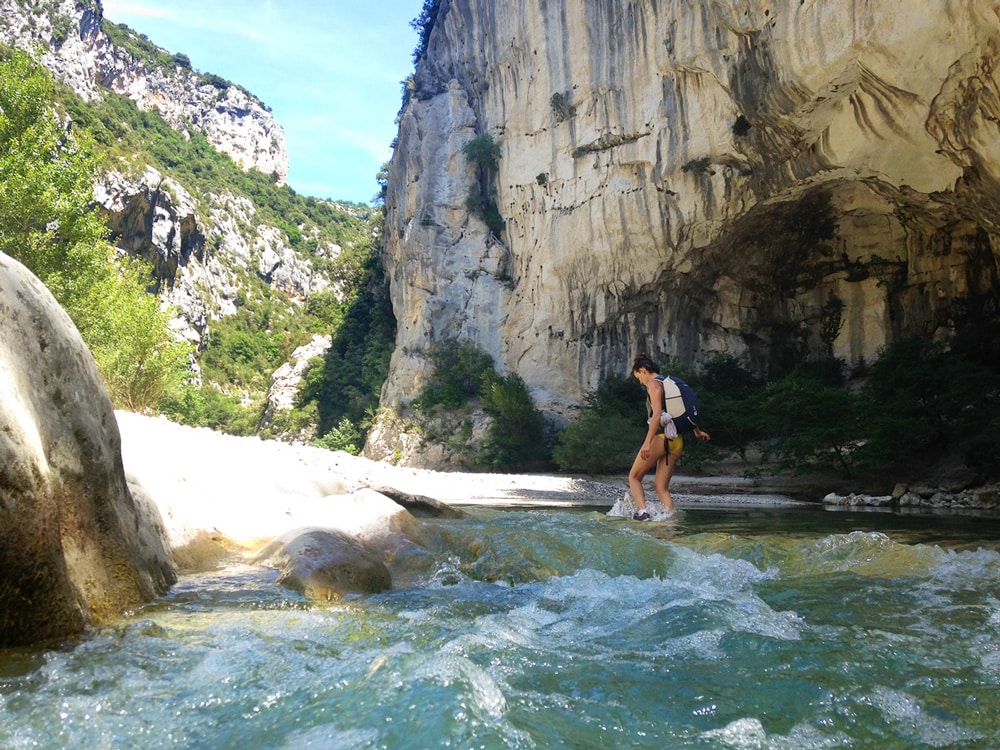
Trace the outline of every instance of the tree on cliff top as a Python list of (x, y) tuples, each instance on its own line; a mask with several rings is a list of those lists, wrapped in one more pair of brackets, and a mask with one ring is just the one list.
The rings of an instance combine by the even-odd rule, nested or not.
[(118, 260), (114, 249), (106, 240), (104, 224), (92, 205), (94, 161), (87, 149), (65, 131), (53, 108), (53, 82), (49, 74), (23, 51), (0, 52), (0, 250), (23, 263), (44, 283), (70, 315), (93, 354), (116, 407), (137, 410), (153, 406), (170, 392), (186, 371), (187, 348), (173, 340), (167, 328), (168, 316), (159, 310), (156, 299), (145, 291), (146, 272), (136, 261)]
[(417, 31), (419, 35), (418, 45), (413, 52), (413, 61), (415, 65), (426, 53), (430, 35), (432, 31), (440, 9), (441, 0), (425, 0), (420, 15), (410, 23), (411, 28)]

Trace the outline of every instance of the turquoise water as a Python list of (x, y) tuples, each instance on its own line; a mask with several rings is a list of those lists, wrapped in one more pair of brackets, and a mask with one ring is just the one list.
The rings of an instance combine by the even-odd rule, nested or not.
[(183, 578), (169, 595), (120, 624), (53, 651), (0, 653), (0, 748), (39, 748), (899, 748), (932, 747), (993, 748), (1000, 746), (1000, 527), (994, 520), (863, 513), (750, 509), (684, 510), (674, 524), (639, 524), (591, 512), (472, 510), (470, 519), (424, 522), (424, 545), (434, 554), (413, 557), (414, 576), (403, 589), (320, 607), (274, 585), (274, 572), (243, 566)]

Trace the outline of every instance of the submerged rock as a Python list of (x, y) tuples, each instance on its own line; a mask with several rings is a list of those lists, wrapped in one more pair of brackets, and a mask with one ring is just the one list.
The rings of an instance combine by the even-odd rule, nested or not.
[(278, 583), (300, 592), (310, 599), (339, 601), (347, 593), (376, 593), (391, 587), (391, 577), (388, 569), (381, 559), (348, 534), (334, 529), (307, 528), (290, 531), (265, 546), (253, 560), (257, 563), (280, 570)]

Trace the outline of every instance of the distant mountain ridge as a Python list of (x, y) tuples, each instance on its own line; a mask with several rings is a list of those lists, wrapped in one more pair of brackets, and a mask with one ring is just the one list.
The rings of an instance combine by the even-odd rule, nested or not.
[[(341, 417), (337, 391), (298, 400), (301, 381), (336, 339), (337, 329), (374, 272), (383, 215), (379, 207), (300, 196), (286, 184), (288, 161), (283, 130), (259, 98), (237, 84), (193, 70), (186, 54), (166, 51), (133, 30), (105, 20), (100, 0), (0, 0), (0, 47), (27, 49), (56, 78), (55, 105), (70, 130), (91, 144), (100, 164), (93, 195), (117, 248), (150, 263), (156, 296), (173, 311), (172, 330), (195, 347), (191, 389), (170, 413), (172, 418), (229, 432), (308, 441), (318, 434), (317, 408), (335, 426)], [(353, 398), (355, 412), (377, 402), (377, 394)]]
[(264, 104), (243, 88), (210, 74), (201, 74), (191, 68), (190, 60), (183, 53), (171, 54), (125, 26), (117, 25), (105, 20), (100, 0), (0, 0), (0, 44), (31, 50), (41, 50), (40, 61), (87, 102), (98, 97), (102, 87), (131, 98), (143, 110), (155, 110), (176, 130), (187, 134), (192, 128), (203, 134), (211, 144), (245, 169), (253, 169), (271, 176), (278, 185), (285, 184), (289, 167), (284, 131)]

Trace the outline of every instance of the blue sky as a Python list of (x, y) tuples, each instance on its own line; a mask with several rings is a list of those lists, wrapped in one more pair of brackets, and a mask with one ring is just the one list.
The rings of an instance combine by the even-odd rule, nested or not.
[(390, 146), (396, 135), (395, 119), (401, 104), (401, 82), (413, 71), (412, 56), (418, 36), (409, 23), (420, 14), (424, 0), (381, 0), (372, 4), (343, 0), (104, 0), (104, 18), (130, 27), (170, 53), (186, 53), (197, 71), (219, 75), (246, 88), (268, 105), (285, 132), (290, 164), (288, 184), (301, 195), (368, 203), (377, 191), (376, 174), (391, 155)]

